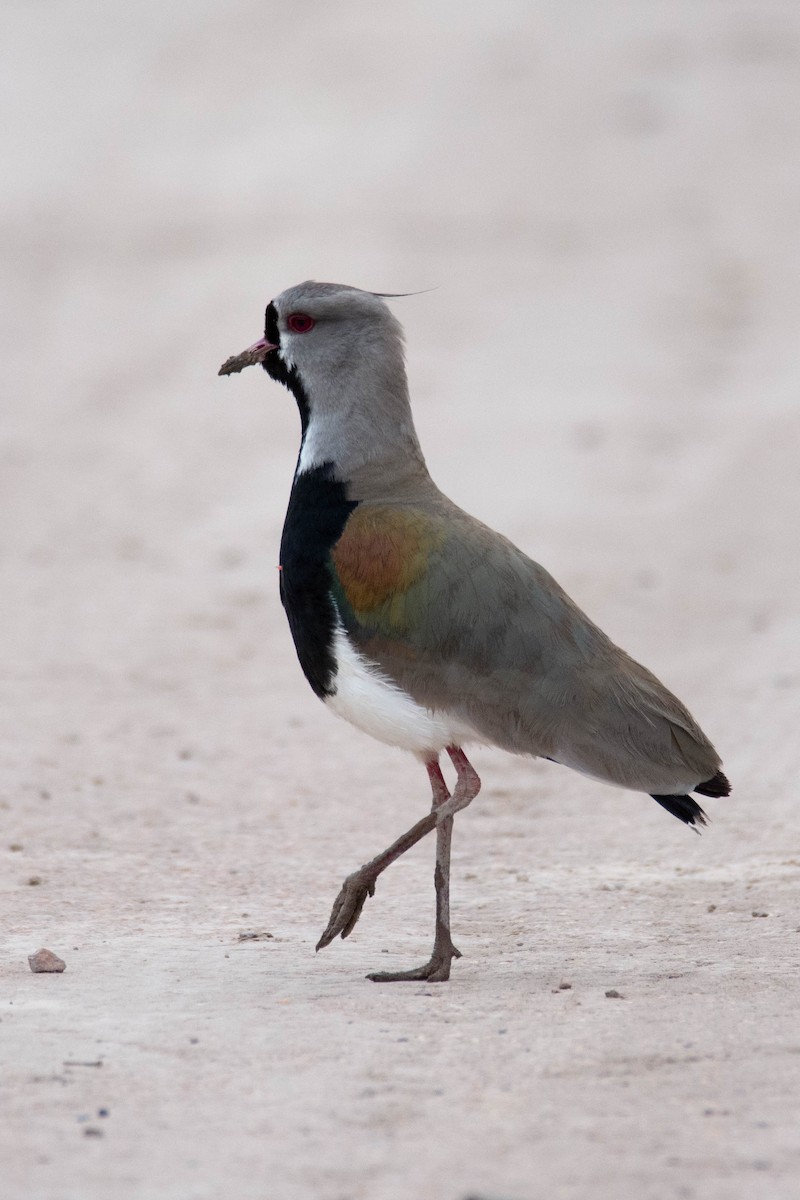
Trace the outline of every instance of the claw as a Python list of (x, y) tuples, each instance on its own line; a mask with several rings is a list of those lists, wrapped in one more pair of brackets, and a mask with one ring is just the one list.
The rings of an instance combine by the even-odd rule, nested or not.
[(368, 974), (366, 978), (374, 982), (418, 981), (437, 982), (444, 982), (449, 980), (452, 960), (462, 957), (461, 953), (448, 938), (446, 943), (435, 946), (430, 960), (421, 967), (404, 971), (390, 972), (377, 972)]
[(375, 895), (375, 878), (371, 875), (366, 875), (361, 871), (357, 871), (346, 878), (338, 895), (334, 902), (328, 924), (316, 946), (317, 951), (327, 946), (338, 936), (346, 938), (355, 926), (360, 916), (367, 898)]

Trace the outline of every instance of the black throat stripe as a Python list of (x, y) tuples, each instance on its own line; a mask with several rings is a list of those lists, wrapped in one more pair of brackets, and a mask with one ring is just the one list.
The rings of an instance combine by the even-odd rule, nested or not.
[[(267, 354), (262, 364), (263, 369), (269, 374), (271, 378), (284, 385), (294, 396), (300, 413), (302, 438), (304, 438), (309, 424), (309, 404), (307, 395), (295, 367), (288, 368), (278, 349)], [(280, 336), (277, 310), (271, 301), (265, 312), (265, 338), (273, 344), (280, 346)]]
[(328, 565), (331, 552), (357, 502), (347, 500), (345, 485), (334, 477), (333, 463), (327, 462), (295, 477), (284, 525), (280, 553), (280, 592), (301, 667), (314, 692), (322, 698), (335, 693), (336, 663), (333, 644), (337, 620), (337, 613), (331, 591), (331, 578)]

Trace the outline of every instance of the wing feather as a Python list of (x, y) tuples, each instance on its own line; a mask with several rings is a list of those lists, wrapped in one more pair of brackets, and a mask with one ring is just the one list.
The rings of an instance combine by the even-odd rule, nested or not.
[(453, 506), (443, 512), (410, 505), (364, 504), (353, 512), (330, 557), (334, 598), (347, 633), (359, 650), (396, 684), (429, 709), (449, 712), (477, 730), (486, 741), (516, 752), (552, 757), (589, 774), (624, 786), (649, 791), (669, 791), (683, 778), (685, 787), (711, 776), (720, 764), (715, 751), (685, 708), (657, 679), (613, 644), (545, 570), (507, 540)]

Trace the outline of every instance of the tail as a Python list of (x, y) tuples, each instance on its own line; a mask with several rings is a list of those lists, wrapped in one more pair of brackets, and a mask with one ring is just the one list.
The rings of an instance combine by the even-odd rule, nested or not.
[(708, 821), (707, 816), (701, 807), (688, 795), (657, 795), (653, 794), (652, 797), (671, 814), (690, 826), (706, 825)]
[[(708, 823), (707, 815), (697, 802), (688, 795), (658, 795), (652, 794), (652, 798), (674, 816), (688, 825), (695, 827), (695, 831), (699, 832), (698, 826), (702, 826)], [(731, 790), (730, 783), (720, 770), (710, 779), (697, 785), (693, 790), (699, 794), (714, 798), (728, 796)]]
[(731, 786), (726, 776), (720, 770), (710, 779), (697, 785), (693, 790), (699, 794), (709, 797), (716, 798), (729, 796), (731, 791)]

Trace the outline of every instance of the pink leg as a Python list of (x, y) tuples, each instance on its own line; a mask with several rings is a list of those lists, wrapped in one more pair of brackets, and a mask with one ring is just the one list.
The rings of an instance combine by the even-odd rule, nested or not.
[(438, 756), (426, 763), (432, 790), (432, 808), (430, 814), (417, 823), (386, 850), (347, 878), (334, 904), (329, 923), (318, 944), (317, 950), (327, 945), (338, 935), (346, 937), (357, 922), (367, 897), (373, 895), (377, 878), (393, 861), (433, 829), (437, 828), (437, 843), (435, 877), (436, 903), (435, 939), (431, 959), (424, 966), (409, 971), (375, 973), (367, 977), (375, 981), (421, 980), (442, 981), (449, 979), (451, 960), (461, 956), (451, 941), (449, 923), (449, 883), (451, 843), (454, 815), (473, 800), (480, 788), (480, 780), (460, 747), (448, 747), (448, 753), (457, 771), (457, 783), (451, 797), (438, 763)]

